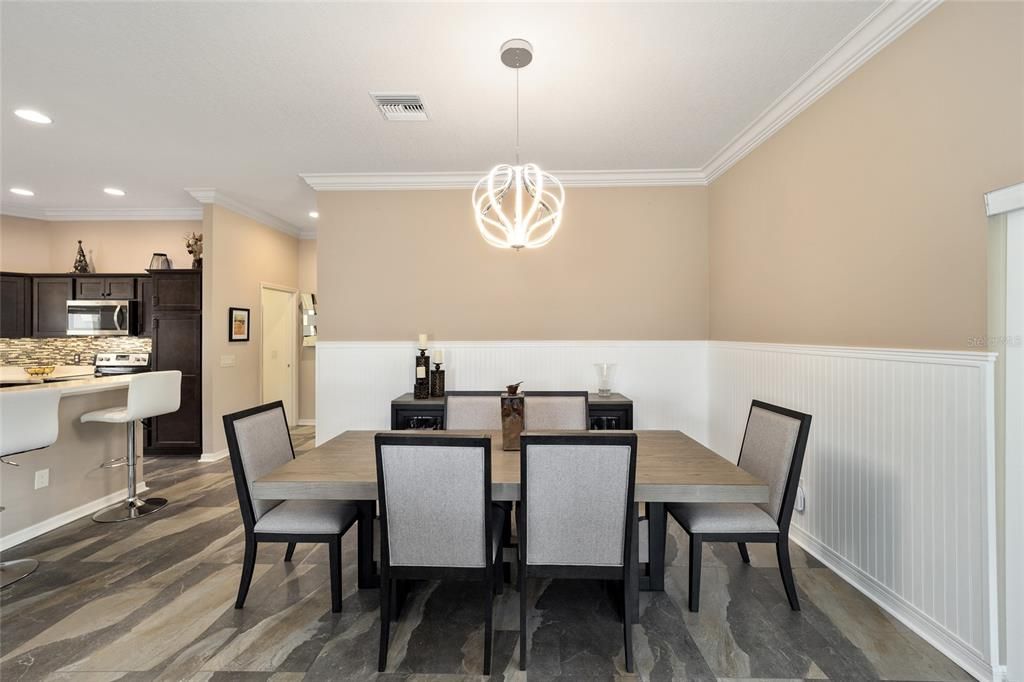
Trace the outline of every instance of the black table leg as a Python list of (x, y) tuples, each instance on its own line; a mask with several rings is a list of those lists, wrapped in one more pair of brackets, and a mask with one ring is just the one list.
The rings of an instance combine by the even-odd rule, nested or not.
[(649, 559), (646, 589), (650, 591), (664, 591), (664, 585), (667, 514), (665, 503), (655, 502), (647, 502), (646, 507), (648, 522)]
[(376, 503), (372, 500), (365, 500), (356, 502), (359, 510), (359, 517), (357, 522), (358, 544), (358, 589), (378, 588), (380, 584), (380, 578), (374, 558), (374, 519), (376, 511)]

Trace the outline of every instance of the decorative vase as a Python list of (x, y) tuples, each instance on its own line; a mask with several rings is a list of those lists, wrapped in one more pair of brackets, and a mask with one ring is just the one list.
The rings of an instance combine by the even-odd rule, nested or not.
[(426, 399), (430, 397), (430, 387), (429, 372), (430, 358), (426, 354), (426, 349), (421, 348), (418, 355), (415, 359), (415, 368), (414, 399)]
[(192, 269), (198, 270), (202, 268), (202, 261), (203, 261), (202, 257), (194, 257), (192, 261)]
[(510, 395), (505, 393), (500, 396), (501, 406), (502, 430), (502, 450), (513, 451), (520, 449), (520, 439), (524, 426), (525, 399), (523, 394)]
[(595, 363), (594, 366), (598, 375), (598, 395), (601, 397), (609, 397), (611, 394), (611, 383), (616, 365), (613, 363)]
[(445, 394), (445, 370), (441, 369), (441, 363), (435, 363), (435, 369), (431, 372), (430, 379), (430, 397), (443, 397)]

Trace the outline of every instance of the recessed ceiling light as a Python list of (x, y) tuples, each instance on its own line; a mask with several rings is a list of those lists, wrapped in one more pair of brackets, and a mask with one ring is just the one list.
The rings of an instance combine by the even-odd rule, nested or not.
[(122, 197), (126, 195), (125, 191), (118, 188), (108, 187), (103, 190), (106, 194), (113, 196)]
[(18, 109), (14, 111), (15, 115), (23, 119), (34, 123), (45, 124), (52, 124), (52, 119), (44, 113), (31, 109)]
[(34, 192), (28, 189), (17, 187), (12, 187), (10, 190), (11, 193), (21, 196), (29, 197), (34, 196)]
[(310, 218), (315, 218), (313, 219), (319, 218), (319, 214), (318, 211), (310, 211), (308, 214)]

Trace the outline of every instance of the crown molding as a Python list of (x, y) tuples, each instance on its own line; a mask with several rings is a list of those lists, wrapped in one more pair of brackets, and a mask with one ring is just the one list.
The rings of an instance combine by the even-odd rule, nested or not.
[[(402, 190), (472, 189), (487, 171), (472, 172), (357, 173), (308, 173), (299, 175), (315, 191)], [(702, 186), (707, 183), (700, 169), (652, 169), (641, 170), (550, 171), (565, 187), (685, 186)]]
[(157, 221), (202, 220), (202, 209), (190, 208), (73, 208), (64, 209), (40, 208), (3, 203), (0, 207), (1, 214), (54, 222), (69, 221)]
[(709, 184), (751, 152), (814, 102), (833, 88), (864, 63), (938, 6), (943, 0), (887, 0), (820, 60), (792, 86), (705, 164), (702, 171)]
[(271, 228), (300, 239), (316, 239), (316, 230), (308, 230), (298, 227), (262, 210), (244, 204), (225, 195), (214, 188), (185, 188), (185, 191), (201, 204), (215, 204), (252, 219)]

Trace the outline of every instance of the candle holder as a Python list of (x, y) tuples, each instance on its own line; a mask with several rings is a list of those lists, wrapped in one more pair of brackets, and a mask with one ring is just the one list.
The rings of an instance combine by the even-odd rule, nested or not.
[(611, 383), (614, 376), (616, 364), (612, 363), (595, 363), (595, 367), (598, 377), (598, 395), (601, 397), (609, 397), (611, 394)]
[(443, 397), (445, 394), (445, 370), (441, 369), (441, 363), (434, 363), (434, 369), (430, 375), (430, 397)]
[(426, 399), (430, 397), (430, 383), (429, 374), (430, 358), (426, 354), (426, 348), (419, 348), (419, 354), (415, 359), (415, 379), (413, 395), (415, 399)]

